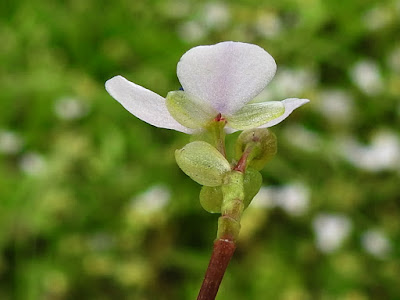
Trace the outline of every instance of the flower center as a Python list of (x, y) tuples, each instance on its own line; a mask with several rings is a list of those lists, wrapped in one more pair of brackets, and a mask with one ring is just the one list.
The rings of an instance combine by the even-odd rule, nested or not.
[(221, 113), (217, 113), (219, 114), (215, 117), (214, 121), (218, 122), (223, 121), (227, 122), (225, 121), (227, 120), (223, 117), (222, 117)]

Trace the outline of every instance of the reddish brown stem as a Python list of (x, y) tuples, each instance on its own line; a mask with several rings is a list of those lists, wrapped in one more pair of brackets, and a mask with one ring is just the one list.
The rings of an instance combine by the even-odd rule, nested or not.
[(222, 238), (215, 241), (211, 258), (199, 293), (197, 300), (214, 300), (217, 294), (219, 287), (224, 275), (230, 260), (231, 259), (236, 248), (235, 242), (230, 239), (222, 239)]
[(247, 160), (249, 155), (251, 151), (251, 149), (249, 146), (243, 153), (240, 159), (237, 164), (233, 169), (234, 170), (244, 173), (246, 169), (247, 164)]

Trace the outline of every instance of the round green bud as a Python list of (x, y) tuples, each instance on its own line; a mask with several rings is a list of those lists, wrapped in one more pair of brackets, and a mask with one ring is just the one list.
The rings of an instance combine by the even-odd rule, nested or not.
[(275, 134), (274, 134), (266, 128), (254, 128), (256, 129), (246, 130), (240, 134), (236, 143), (236, 150), (235, 157), (238, 161), (245, 151), (250, 151), (247, 160), (247, 165), (257, 170), (261, 170), (270, 159), (276, 154), (277, 150), (277, 140)]
[(185, 173), (195, 181), (202, 185), (209, 186), (218, 186), (223, 184), (226, 173), (231, 171), (231, 166), (224, 156), (215, 148), (206, 142), (200, 141), (195, 141), (188, 144), (181, 149), (175, 151), (175, 157), (178, 165), (182, 170)]
[(220, 213), (221, 211), (221, 207), (223, 199), (223, 196), (221, 186), (214, 187), (204, 186), (203, 186), (200, 192), (200, 196), (199, 196), (202, 207), (207, 211), (211, 213)]

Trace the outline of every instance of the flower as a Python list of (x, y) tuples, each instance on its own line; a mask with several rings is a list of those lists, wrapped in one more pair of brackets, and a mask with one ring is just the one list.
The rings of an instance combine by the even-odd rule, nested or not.
[(66, 98), (62, 98), (58, 99), (57, 100), (54, 106), (54, 111), (57, 116), (58, 117), (63, 120), (74, 120), (79, 119), (85, 116), (89, 111), (89, 107), (82, 101), (74, 98), (68, 98), (70, 97)]
[(15, 132), (7, 130), (0, 129), (0, 153), (5, 154), (14, 154), (18, 153), (21, 149), (23, 145), (23, 140), (21, 136)]
[(392, 245), (390, 241), (387, 237), (384, 232), (378, 229), (370, 229), (362, 234), (361, 238), (361, 242), (363, 247), (365, 251), (374, 256), (382, 259), (387, 257), (391, 250)]
[(313, 221), (313, 228), (315, 233), (316, 241), (317, 246), (319, 250), (326, 253), (330, 253), (334, 251), (339, 248), (350, 233), (352, 228), (352, 224), (350, 219), (346, 216), (341, 214), (323, 213), (319, 213)]
[(276, 69), (276, 64), (272, 56), (259, 46), (240, 42), (233, 42), (229, 41), (207, 46), (199, 46), (191, 49), (182, 56), (177, 67), (177, 74), (183, 90), (170, 92), (165, 99), (159, 95), (151, 91), (133, 83), (121, 76), (116, 76), (106, 81), (106, 90), (131, 113), (140, 119), (156, 127), (171, 129), (186, 133), (192, 133), (206, 127), (213, 120), (225, 120), (229, 132), (259, 127), (270, 127), (282, 121), (295, 109), (308, 102), (307, 99), (290, 98), (282, 101), (270, 101), (259, 103), (249, 103), (262, 91), (275, 75)]
[(386, 129), (382, 129), (374, 133), (370, 145), (363, 145), (350, 137), (339, 139), (337, 143), (339, 152), (348, 162), (359, 168), (370, 172), (393, 171), (400, 170), (400, 140), (396, 132)]
[(281, 186), (277, 186), (261, 187), (260, 191), (255, 197), (251, 204), (254, 207), (266, 208), (279, 207), (283, 210), (290, 215), (295, 216), (300, 216), (306, 213), (309, 205), (310, 199), (310, 191), (309, 187), (304, 184), (305, 183), (297, 182)]

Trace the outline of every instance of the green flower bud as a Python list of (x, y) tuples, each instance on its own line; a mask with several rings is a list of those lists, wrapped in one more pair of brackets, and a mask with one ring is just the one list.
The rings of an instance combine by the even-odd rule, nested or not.
[(227, 172), (232, 171), (229, 163), (223, 155), (215, 148), (206, 142), (200, 141), (196, 141), (188, 144), (181, 149), (175, 151), (175, 157), (178, 165), (182, 170), (184, 172), (195, 181), (202, 185), (209, 186), (218, 186), (223, 184), (224, 178)]
[(254, 197), (259, 191), (261, 187), (262, 183), (262, 175), (256, 170), (250, 167), (246, 169), (246, 171), (244, 175), (244, 201), (243, 199), (244, 207), (246, 208), (248, 207)]
[(202, 207), (207, 211), (211, 213), (220, 213), (221, 211), (221, 207), (223, 199), (223, 196), (221, 186), (214, 187), (204, 186), (203, 186), (200, 192), (200, 196), (199, 196)]
[(277, 140), (275, 135), (266, 128), (254, 128), (256, 129), (246, 130), (240, 134), (236, 143), (236, 152), (235, 157), (238, 161), (245, 151), (249, 151), (247, 161), (247, 165), (257, 170), (261, 170), (270, 159), (276, 154), (277, 150)]

